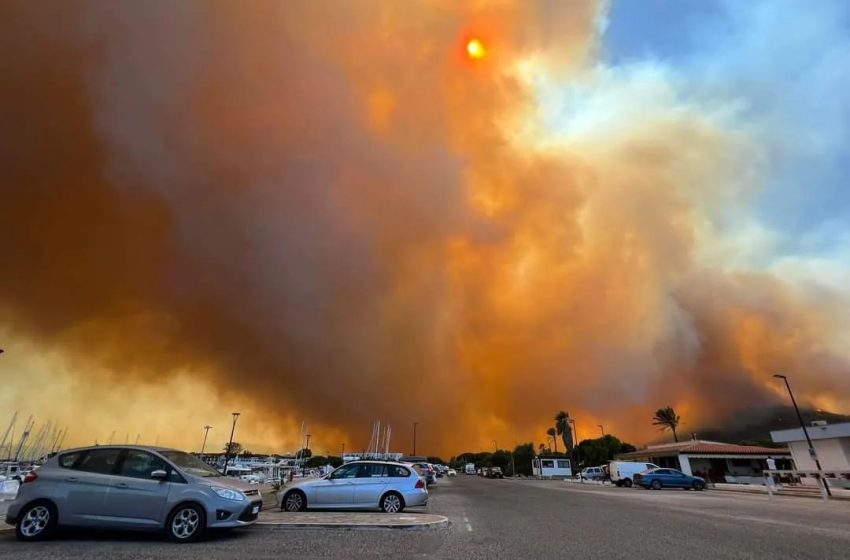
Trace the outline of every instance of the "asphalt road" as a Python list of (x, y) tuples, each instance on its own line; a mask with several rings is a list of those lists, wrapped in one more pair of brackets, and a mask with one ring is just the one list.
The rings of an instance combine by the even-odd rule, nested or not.
[(37, 560), (51, 558), (85, 559), (194, 558), (232, 560), (236, 558), (268, 559), (412, 557), (471, 559), (565, 558), (596, 559), (765, 559), (847, 559), (850, 554), (850, 503), (798, 498), (777, 498), (772, 501), (761, 495), (741, 495), (725, 492), (651, 491), (575, 485), (558, 482), (491, 480), (463, 476), (443, 481), (433, 490), (428, 511), (450, 517), (449, 528), (418, 531), (403, 530), (251, 529), (217, 535), (201, 544), (176, 546), (154, 535), (72, 532), (48, 543), (18, 544), (10, 531), (0, 532), (0, 558)]

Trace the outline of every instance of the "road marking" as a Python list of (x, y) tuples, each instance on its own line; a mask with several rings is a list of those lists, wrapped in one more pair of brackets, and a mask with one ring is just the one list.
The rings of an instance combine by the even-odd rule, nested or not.
[(464, 522), (468, 523), (469, 521), (468, 517), (464, 516), (463, 521), (464, 519)]
[(473, 531), (472, 526), (468, 523), (466, 523), (466, 528), (468, 532), (472, 532)]

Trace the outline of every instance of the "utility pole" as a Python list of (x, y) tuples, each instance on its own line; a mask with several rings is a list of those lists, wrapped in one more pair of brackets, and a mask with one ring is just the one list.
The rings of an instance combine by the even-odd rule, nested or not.
[(600, 424), (598, 425), (596, 425), (600, 428), (602, 436), (603, 438), (605, 435), (604, 426)]
[(412, 455), (416, 457), (416, 433), (419, 422), (413, 422), (413, 450)]
[(229, 460), (231, 449), (232, 451), (233, 437), (235, 432), (235, 428), (240, 412), (232, 412), (233, 419), (232, 428), (228, 445), (226, 450), (225, 457), (225, 461), (223, 470), (223, 474), (227, 475), (227, 467)]
[(341, 458), (343, 458), (345, 454), (345, 444), (346, 443), (342, 442), (341, 447)]
[(828, 496), (832, 496), (829, 486), (822, 472), (822, 468), (807, 429), (802, 418), (801, 414), (790, 386), (787, 376), (778, 374), (774, 374), (773, 377), (783, 379), (795, 410), (799, 422), (809, 447), (809, 454), (815, 463), (817, 469), (822, 483)]
[(213, 427), (209, 425), (206, 425), (203, 427), (204, 431), (204, 436), (202, 446), (200, 453), (200, 457), (202, 461), (203, 459), (204, 452), (209, 430)]
[(494, 445), (494, 451), (498, 451), (498, 447), (497, 440), (494, 439), (493, 441)]

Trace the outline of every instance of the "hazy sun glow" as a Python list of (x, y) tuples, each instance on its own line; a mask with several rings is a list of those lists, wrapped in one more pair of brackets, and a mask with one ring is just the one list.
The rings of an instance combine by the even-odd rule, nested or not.
[(469, 57), (473, 59), (481, 59), (485, 57), (487, 53), (485, 48), (482, 42), (478, 39), (471, 39), (467, 44), (466, 49)]

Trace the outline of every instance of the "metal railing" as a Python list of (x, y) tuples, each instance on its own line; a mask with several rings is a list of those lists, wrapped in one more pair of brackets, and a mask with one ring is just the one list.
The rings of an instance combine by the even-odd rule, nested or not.
[(835, 480), (850, 481), (850, 471), (832, 470), (765, 470), (763, 473), (768, 494), (771, 499), (778, 485), (787, 485), (792, 487), (796, 485), (805, 486), (804, 479), (813, 479), (820, 492), (823, 499), (828, 500), (830, 496), (827, 486), (831, 487), (835, 486), (830, 482)]

